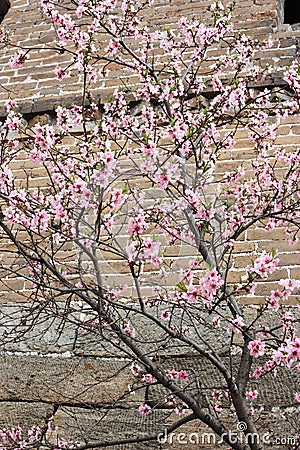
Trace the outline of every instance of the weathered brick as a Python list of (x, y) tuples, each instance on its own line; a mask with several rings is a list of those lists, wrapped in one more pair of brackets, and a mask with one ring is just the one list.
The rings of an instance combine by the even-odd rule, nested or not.
[(295, 254), (291, 253), (289, 254), (281, 254), (280, 257), (279, 266), (299, 266), (299, 262), (300, 258), (299, 254)]
[[(38, 9), (35, 2), (28, 3), (24, 1), (20, 1), (13, 4), (7, 16), (4, 20), (4, 24), (9, 28), (14, 28), (14, 38), (18, 43), (18, 45), (27, 47), (36, 43), (39, 47), (44, 43), (51, 44), (54, 39), (54, 30), (49, 27), (48, 21), (42, 20)], [(264, 35), (267, 36), (271, 31), (277, 19), (277, 2), (273, 0), (266, 4), (257, 4), (252, 0), (246, 2), (239, 2), (236, 7), (233, 17), (236, 27), (244, 29), (250, 34), (254, 28), (256, 37)], [(211, 2), (202, 1), (201, 4), (194, 2), (190, 2), (183, 4), (181, 0), (173, 1), (168, 4), (161, 4), (158, 2), (154, 8), (147, 11), (147, 20), (157, 25), (160, 24), (172, 26), (181, 15), (191, 17), (196, 13), (206, 18), (209, 16), (208, 12)], [(30, 65), (37, 60), (43, 68), (53, 57), (55, 61), (60, 61), (71, 58), (67, 55), (57, 55), (54, 51), (45, 48), (38, 51), (39, 52), (32, 51), (28, 64), (16, 71), (21, 76), (32, 67), (32, 72), (37, 69), (38, 64)], [(281, 36), (279, 32), (278, 37), (282, 39), (280, 53), (273, 52), (273, 56), (280, 57), (293, 46), (293, 39), (287, 35)], [(113, 68), (110, 79), (106, 81), (109, 88), (116, 86), (118, 75), (117, 71)], [(49, 72), (52, 88), (58, 84), (52, 72)], [(31, 94), (40, 93), (41, 86), (32, 86), (32, 90)], [(70, 91), (77, 91), (73, 83), (69, 80)], [(287, 33), (291, 33), (288, 26), (281, 27)], [(221, 50), (213, 50), (214, 55), (218, 55)], [(44, 72), (39, 79), (47, 77)], [(16, 24), (22, 24), (22, 26), (16, 28)], [(1, 63), (5, 60), (1, 58)], [(34, 77), (38, 80), (38, 75)], [(34, 28), (31, 26), (34, 22)]]
[(252, 242), (244, 241), (246, 242), (236, 242), (234, 245), (234, 253), (248, 253), (254, 251), (255, 247), (255, 244)]
[(26, 434), (27, 430), (35, 426), (39, 426), (42, 428), (44, 425), (46, 420), (50, 418), (53, 412), (53, 407), (52, 405), (39, 402), (27, 403), (28, 402), (4, 401), (0, 401), (0, 427), (2, 428), (6, 427), (7, 428), (15, 427), (21, 425)]
[(274, 242), (274, 245), (276, 245), (276, 241), (279, 240), (284, 239), (286, 235), (285, 236), (284, 229), (282, 228), (277, 228), (271, 231), (267, 231), (261, 228), (256, 228), (258, 229), (249, 229), (247, 232), (247, 238), (252, 241), (259, 241), (261, 240), (266, 241), (270, 241)]
[[(142, 400), (139, 395), (131, 396), (128, 391), (128, 384), (132, 383), (134, 379), (127, 361), (114, 361), (104, 360), (100, 361), (94, 358), (62, 358), (6, 355), (5, 357), (0, 357), (2, 373), (0, 384), (0, 401), (7, 401), (14, 400), (31, 402), (36, 401), (71, 404), (76, 404), (80, 403), (93, 406), (108, 405), (116, 402), (120, 403), (135, 404)], [(114, 378), (114, 383), (108, 383), (107, 379)]]
[(298, 280), (300, 279), (300, 266), (297, 268), (292, 268), (290, 271), (290, 278)]
[(268, 242), (259, 242), (258, 245), (258, 251), (260, 251), (264, 250), (270, 252), (274, 249), (279, 249), (277, 250), (281, 253), (291, 253), (296, 254), (294, 253), (299, 253), (299, 262), (300, 260), (300, 245), (299, 241), (296, 245), (289, 245), (285, 238), (284, 240)]
[(12, 278), (14, 279), (2, 279), (0, 282), (0, 292), (5, 292), (9, 291), (10, 292), (15, 291), (19, 291), (23, 290), (25, 283), (24, 279)]
[[(240, 299), (241, 303), (245, 305), (258, 305), (265, 304), (266, 298), (269, 294), (262, 296), (255, 296), (250, 295), (246, 296), (241, 296)], [(294, 295), (290, 295), (287, 301), (284, 302), (284, 305), (287, 306), (295, 307), (295, 306), (299, 305), (299, 295), (298, 297)]]

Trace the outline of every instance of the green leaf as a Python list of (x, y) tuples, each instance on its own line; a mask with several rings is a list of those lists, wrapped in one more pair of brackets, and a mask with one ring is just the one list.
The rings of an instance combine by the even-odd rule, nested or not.
[(184, 282), (179, 282), (177, 285), (177, 286), (181, 293), (182, 292), (187, 292), (187, 288)]

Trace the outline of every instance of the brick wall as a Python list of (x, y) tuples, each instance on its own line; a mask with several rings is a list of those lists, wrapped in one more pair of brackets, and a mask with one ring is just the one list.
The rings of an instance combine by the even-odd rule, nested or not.
[[(270, 232), (265, 231), (262, 224), (248, 229), (235, 244), (228, 281), (236, 284), (245, 273), (245, 266), (258, 257), (263, 250), (270, 252), (274, 249), (278, 250), (280, 261), (278, 269), (265, 281), (260, 281), (255, 293), (242, 298), (243, 303), (250, 304), (258, 304), (263, 302), (272, 289), (276, 289), (278, 280), (289, 277), (298, 279), (300, 275), (300, 243), (290, 246), (283, 227)], [(157, 267), (146, 263), (143, 268), (143, 295), (153, 295), (153, 286), (159, 286), (172, 287), (179, 282), (179, 268), (187, 268), (190, 258), (199, 255), (195, 247), (176, 243), (171, 247), (164, 248), (165, 262), (165, 269), (172, 267), (167, 277), (161, 275)], [(216, 165), (214, 173), (214, 183), (223, 178), (224, 173), (243, 163), (245, 170), (253, 155), (253, 146), (245, 129), (239, 129), (236, 134), (237, 145), (229, 152), (224, 151)], [(134, 281), (125, 260), (111, 252), (103, 250), (99, 252), (100, 267), (104, 282), (109, 285), (116, 284), (127, 284), (130, 289), (123, 295), (135, 296)], [(30, 278), (24, 282), (23, 278), (1, 270), (0, 299), (1, 303), (12, 302), (23, 302), (29, 299), (31, 292)], [(44, 187), (49, 181), (47, 171), (26, 159), (25, 153), (14, 161), (11, 168), (18, 177), (22, 186), (31, 188)], [(290, 117), (283, 122), (279, 128), (275, 144), (279, 148), (284, 144), (285, 150), (294, 149), (300, 138), (298, 118)], [(161, 190), (153, 190), (151, 183), (137, 174), (131, 181), (132, 188), (137, 182), (143, 190), (146, 196), (152, 202), (163, 194)], [(8, 244), (2, 239), (3, 250), (0, 257), (2, 266), (8, 265), (12, 263), (19, 264), (13, 244)], [(66, 244), (61, 250), (61, 258), (66, 263), (76, 259), (70, 244)], [(126, 248), (127, 242), (126, 231), (116, 227), (117, 238)], [(63, 144), (75, 148), (78, 141), (69, 139)], [(291, 305), (296, 305), (298, 292), (288, 298)], [(124, 162), (124, 169), (129, 170), (130, 165)], [(121, 188), (125, 185), (120, 181), (117, 187)], [(31, 119), (28, 123), (34, 123), (35, 119)], [(29, 239), (24, 232), (24, 238)], [(21, 271), (26, 269), (26, 261), (24, 267)], [(227, 125), (226, 132), (230, 131)]]
[[(82, 87), (80, 81), (76, 77), (67, 79), (61, 83), (55, 79), (53, 72), (57, 65), (66, 66), (70, 61), (70, 57), (67, 53), (59, 54), (53, 50), (53, 43), (55, 39), (55, 32), (49, 23), (43, 19), (36, 1), (12, 0), (10, 8), (3, 22), (6, 29), (12, 34), (14, 43), (25, 49), (33, 47), (36, 49), (30, 52), (30, 59), (22, 68), (14, 70), (8, 67), (7, 63), (14, 51), (11, 47), (1, 51), (0, 60), (0, 116), (3, 115), (3, 104), (9, 96), (18, 100), (21, 112), (26, 114), (37, 113), (53, 109), (55, 105), (63, 103), (71, 104), (76, 97), (80, 96)], [(239, 0), (237, 4), (233, 19), (235, 28), (254, 36), (260, 40), (271, 38), (275, 41), (273, 47), (260, 56), (260, 62), (270, 63), (278, 67), (278, 75), (280, 81), (280, 67), (289, 64), (296, 55), (299, 44), (299, 28), (295, 25), (281, 24), (282, 14), (278, 0)], [(156, 2), (156, 6), (145, 14), (144, 21), (151, 26), (171, 26), (182, 16), (202, 16), (204, 21), (209, 19), (207, 10), (211, 3), (210, 1), (198, 1), (183, 2), (179, 0), (173, 0), (168, 2), (162, 1)], [(118, 84), (120, 73), (115, 69), (110, 72), (109, 77), (101, 81), (100, 85), (95, 88), (94, 94), (100, 102), (107, 97)], [(218, 53), (212, 49), (212, 57), (216, 57)]]

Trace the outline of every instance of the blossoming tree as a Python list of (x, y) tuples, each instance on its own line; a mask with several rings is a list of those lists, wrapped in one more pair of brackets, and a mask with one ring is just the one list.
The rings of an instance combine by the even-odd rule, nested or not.
[[(70, 55), (70, 64), (56, 68), (56, 76), (62, 83), (74, 74), (82, 80), (82, 100), (71, 108), (57, 106), (55, 123), (38, 123), (30, 127), (24, 122), (13, 100), (7, 100), (7, 117), (1, 126), (0, 194), (2, 209), (0, 224), (2, 240), (13, 245), (14, 262), (3, 263), (1, 269), (6, 277), (22, 277), (31, 287), (19, 326), (14, 325), (13, 334), (32, 328), (41, 314), (57, 315), (77, 326), (79, 332), (105, 343), (118, 350), (128, 362), (126, 370), (132, 373), (130, 392), (161, 386), (163, 394), (140, 404), (138, 411), (145, 417), (160, 408), (169, 409), (171, 420), (157, 429), (169, 433), (192, 421), (201, 421), (233, 449), (263, 449), (263, 443), (258, 440), (231, 439), (229, 425), (219, 416), (223, 403), (229, 406), (235, 421), (245, 424), (244, 434), (257, 435), (255, 408), (251, 404), (260, 393), (259, 384), (265, 375), (283, 369), (300, 368), (300, 340), (297, 336), (297, 308), (285, 309), (289, 296), (300, 287), (300, 282), (291, 278), (280, 280), (254, 311), (243, 307), (240, 300), (255, 293), (258, 285), (276, 271), (279, 261), (276, 249), (256, 254), (238, 279), (233, 280), (232, 257), (242, 235), (259, 225), (268, 231), (283, 227), (290, 245), (297, 243), (299, 228), (299, 149), (289, 151), (275, 145), (276, 132), (282, 120), (299, 113), (300, 69), (296, 61), (285, 71), (285, 98), (280, 98), (282, 88), (254, 89), (272, 75), (272, 68), (259, 66), (255, 54), (268, 46), (234, 32), (230, 21), (233, 5), (224, 7), (219, 1), (211, 5), (211, 23), (205, 24), (197, 19), (182, 18), (175, 29), (151, 30), (141, 19), (150, 2), (75, 0), (65, 7), (64, 2), (41, 0), (42, 13), (54, 24), (57, 36), (57, 51)], [(207, 389), (197, 370), (178, 365), (180, 360), (162, 358), (172, 349), (193, 355), (194, 361), (206, 361), (223, 379), (219, 390)], [(239, 130), (245, 131), (252, 143), (252, 157), (225, 173), (216, 170), (224, 154), (234, 151)], [(28, 445), (41, 441), (47, 446), (47, 434), (35, 428), (24, 439), (19, 429), (2, 431), (3, 447)], [(94, 101), (95, 89), (113, 66), (122, 74), (120, 85), (103, 105)], [(43, 170), (45, 182), (40, 188), (34, 187), (29, 178), (20, 180), (13, 170), (14, 163), (25, 155), (32, 168)], [(105, 278), (104, 260), (117, 260), (124, 277)], [(15, 68), (25, 65), (32, 49), (19, 49), (10, 63)], [(145, 432), (130, 439), (121, 439), (113, 444), (155, 441), (158, 435)], [(105, 440), (78, 444), (80, 449), (108, 446)], [(222, 48), (221, 55), (212, 59), (207, 51)], [(9, 35), (1, 30), (2, 44), (10, 46)], [(59, 448), (69, 446), (62, 439), (55, 444)], [(8, 326), (5, 339), (11, 338)], [(295, 392), (295, 405), (300, 394)]]

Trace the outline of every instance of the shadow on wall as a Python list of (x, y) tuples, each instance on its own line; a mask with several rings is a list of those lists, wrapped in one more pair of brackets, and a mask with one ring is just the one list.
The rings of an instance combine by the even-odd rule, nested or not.
[(9, 1), (7, 0), (0, 0), (0, 23), (1, 23), (8, 11), (11, 5)]
[(284, 5), (284, 23), (289, 24), (293, 24), (300, 23), (300, 4), (299, 0), (285, 0)]

